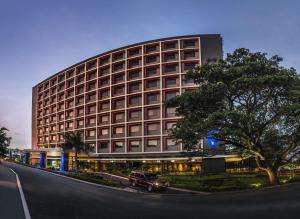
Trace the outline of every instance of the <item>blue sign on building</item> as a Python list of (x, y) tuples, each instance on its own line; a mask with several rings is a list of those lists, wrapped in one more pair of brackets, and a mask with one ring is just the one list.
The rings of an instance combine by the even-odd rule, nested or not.
[(61, 153), (61, 162), (60, 171), (65, 171), (65, 158), (64, 153)]
[(44, 157), (42, 151), (40, 154), (40, 168), (44, 168)]
[(212, 136), (218, 131), (211, 131), (209, 132), (208, 133), (206, 140), (207, 138), (207, 146), (211, 147), (215, 147), (219, 145), (219, 141)]

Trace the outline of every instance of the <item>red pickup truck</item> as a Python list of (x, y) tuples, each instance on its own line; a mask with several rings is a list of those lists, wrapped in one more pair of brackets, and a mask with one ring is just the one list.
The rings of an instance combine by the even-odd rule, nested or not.
[(130, 175), (129, 176), (129, 181), (130, 183), (133, 187), (140, 186), (147, 188), (148, 191), (151, 192), (155, 190), (165, 190), (169, 185), (169, 183), (164, 181), (159, 180), (159, 178), (157, 174), (142, 172), (136, 171), (132, 171)]

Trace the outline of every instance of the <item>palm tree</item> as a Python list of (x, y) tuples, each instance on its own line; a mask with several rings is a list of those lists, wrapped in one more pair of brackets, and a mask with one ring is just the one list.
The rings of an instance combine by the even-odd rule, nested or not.
[(62, 145), (63, 151), (66, 152), (73, 151), (75, 154), (75, 170), (77, 173), (78, 169), (78, 153), (82, 152), (83, 153), (88, 153), (89, 151), (89, 145), (84, 142), (82, 137), (82, 133), (78, 131), (74, 131), (76, 132), (71, 132), (65, 133), (64, 138), (64, 142)]

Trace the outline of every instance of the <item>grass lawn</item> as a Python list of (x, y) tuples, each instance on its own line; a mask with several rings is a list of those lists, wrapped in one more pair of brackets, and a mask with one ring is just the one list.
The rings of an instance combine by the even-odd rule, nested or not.
[[(268, 177), (266, 175), (250, 174), (218, 174), (216, 175), (201, 175), (197, 176), (192, 175), (188, 176), (186, 175), (172, 175), (162, 176), (161, 178), (166, 180), (170, 182), (170, 185), (174, 187), (194, 190), (210, 192), (217, 192), (237, 190), (255, 188), (261, 187), (269, 185)], [(286, 177), (284, 178), (280, 178), (281, 181), (289, 179)], [(297, 176), (295, 179), (297, 180)]]

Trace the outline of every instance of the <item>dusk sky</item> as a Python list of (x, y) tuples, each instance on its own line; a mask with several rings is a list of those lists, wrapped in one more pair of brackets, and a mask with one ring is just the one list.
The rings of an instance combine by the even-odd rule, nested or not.
[(112, 0), (102, 1), (50, 0), (46, 1), (20, 0), (0, 0), (0, 75), (0, 126), (5, 126), (10, 130), (9, 135), (14, 138), (10, 147), (29, 148), (31, 143), (31, 95), (32, 87), (41, 81), (65, 68), (85, 59), (106, 51), (130, 44), (153, 39), (180, 35), (195, 34), (220, 33), (223, 38), (224, 54), (231, 52), (236, 48), (245, 47), (255, 51), (261, 51), (266, 52), (270, 55), (278, 54), (284, 58), (283, 66), (294, 67), (300, 72), (300, 1), (253, 0), (249, 1), (212, 0), (175, 0), (171, 1), (163, 0)]

